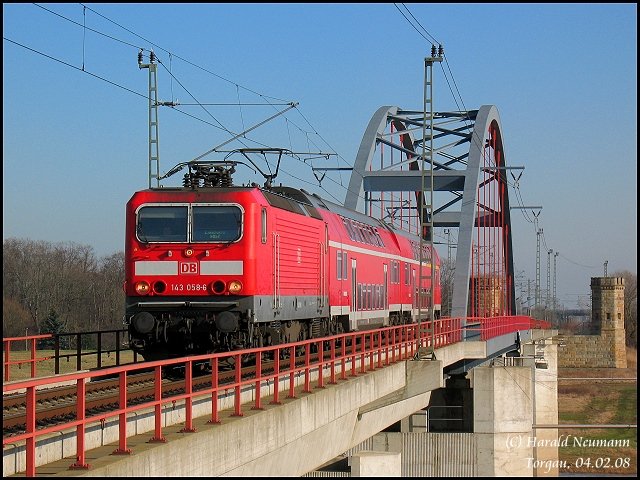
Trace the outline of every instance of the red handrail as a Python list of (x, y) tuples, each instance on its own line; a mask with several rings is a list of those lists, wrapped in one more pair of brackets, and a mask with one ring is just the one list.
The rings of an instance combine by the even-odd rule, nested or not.
[[(289, 397), (295, 398), (295, 376), (304, 374), (304, 392), (311, 392), (311, 372), (317, 372), (317, 388), (323, 388), (325, 368), (330, 369), (330, 383), (335, 383), (335, 367), (341, 367), (340, 379), (346, 380), (347, 362), (351, 363), (351, 376), (357, 376), (356, 357), (359, 357), (360, 373), (373, 370), (382, 367), (382, 355), (386, 365), (412, 357), (420, 345), (432, 345), (437, 348), (462, 341), (463, 318), (436, 319), (431, 333), (419, 331), (419, 324), (386, 327), (375, 331), (348, 333), (325, 338), (308, 340), (284, 345), (150, 362), (109, 368), (97, 371), (68, 374), (16, 382), (10, 385), (3, 384), (3, 395), (26, 388), (27, 405), (25, 433), (3, 438), (3, 446), (22, 440), (26, 441), (26, 476), (36, 476), (36, 438), (76, 426), (77, 461), (69, 468), (89, 468), (85, 461), (85, 430), (88, 423), (104, 420), (111, 417), (118, 418), (119, 434), (119, 445), (114, 453), (127, 454), (131, 452), (127, 447), (126, 426), (127, 413), (154, 407), (155, 427), (151, 441), (167, 441), (162, 433), (162, 404), (185, 400), (185, 432), (194, 432), (192, 405), (194, 397), (211, 395), (211, 423), (220, 423), (217, 394), (222, 390), (234, 390), (234, 416), (242, 416), (241, 392), (243, 387), (255, 388), (253, 408), (262, 409), (261, 385), (273, 383), (273, 403), (279, 404), (279, 383), (289, 377)], [(35, 392), (37, 387), (64, 381), (75, 381), (77, 385), (77, 419), (66, 424), (36, 429), (35, 415), (36, 399)], [(85, 418), (85, 385), (89, 378), (93, 380), (112, 375), (119, 375), (119, 409)], [(528, 317), (514, 316), (488, 319), (468, 318), (466, 323), (479, 323), (482, 337), (486, 338), (524, 329), (547, 327), (548, 323), (536, 321)], [(153, 401), (127, 406), (126, 376), (140, 369), (155, 369), (155, 397)], [(162, 369), (184, 364), (187, 386), (184, 393), (162, 398)], [(191, 374), (195, 362), (209, 361), (212, 367), (210, 388), (193, 392), (191, 386)], [(251, 354), (259, 359), (266, 354), (275, 359), (273, 372), (265, 373), (261, 367), (261, 360), (256, 361), (255, 375), (246, 378), (241, 375), (242, 360)], [(231, 358), (235, 361), (235, 378), (231, 384), (220, 385), (218, 367), (221, 361)], [(313, 361), (310, 353), (314, 345), (319, 353), (328, 342), (330, 354), (328, 358), (321, 354)], [(300, 365), (295, 362), (295, 352), (299, 349), (304, 350), (304, 362)], [(281, 368), (280, 357), (289, 354), (289, 367)], [(356, 347), (359, 339), (361, 348)], [(377, 355), (377, 368), (374, 360)], [(345, 346), (350, 342), (352, 348)], [(369, 345), (364, 341), (369, 338)]]
[[(48, 338), (52, 338), (53, 334), (44, 334), (42, 335), (38, 335), (18, 337), (3, 338), (4, 362), (4, 381), (10, 381), (10, 367), (13, 365), (18, 365), (21, 369), (21, 365), (27, 363), (31, 364), (31, 378), (36, 378), (36, 366), (37, 362), (49, 360), (53, 357), (36, 357), (37, 345), (37, 340)], [(12, 343), (16, 343), (18, 342), (26, 342), (30, 347), (31, 354), (29, 359), (19, 360), (11, 360), (10, 356)]]

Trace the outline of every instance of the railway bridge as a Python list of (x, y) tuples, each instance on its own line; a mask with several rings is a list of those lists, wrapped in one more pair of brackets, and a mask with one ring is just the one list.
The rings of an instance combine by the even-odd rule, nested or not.
[[(302, 476), (341, 457), (348, 459), (352, 476), (385, 475), (481, 476), (558, 474), (556, 430), (541, 427), (557, 424), (556, 333), (543, 323), (517, 314), (506, 157), (497, 108), (488, 105), (468, 112), (431, 112), (432, 100), (426, 94), (423, 112), (385, 105), (374, 114), (364, 134), (353, 169), (345, 206), (382, 219), (396, 227), (419, 233), (424, 242), (435, 243), (439, 229), (446, 229), (447, 239), (454, 233), (456, 257), (447, 264), (454, 276), (453, 290), (445, 293), (444, 318), (432, 321), (386, 328), (275, 347), (143, 364), (156, 375), (153, 399), (134, 405), (127, 378), (143, 366), (132, 366), (3, 384), (3, 394), (26, 391), (26, 432), (3, 439), (3, 475), (54, 476), (191, 476)], [(35, 418), (37, 391), (62, 381), (76, 386), (77, 415), (65, 425), (37, 429)], [(86, 386), (103, 374), (119, 378), (119, 397), (115, 409), (86, 415)], [(184, 388), (176, 393), (162, 391), (162, 371), (179, 363), (185, 368)], [(197, 392), (191, 384), (193, 363), (206, 361), (211, 367), (210, 383)], [(232, 378), (224, 383), (219, 377), (219, 361), (231, 364)], [(241, 368), (248, 355), (256, 365), (250, 374)]]

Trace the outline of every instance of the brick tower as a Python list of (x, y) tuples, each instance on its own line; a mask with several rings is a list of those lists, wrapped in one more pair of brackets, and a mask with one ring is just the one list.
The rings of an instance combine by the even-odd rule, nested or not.
[(616, 368), (626, 368), (625, 330), (624, 325), (624, 277), (591, 277), (592, 305), (592, 324), (594, 328), (593, 334), (600, 334), (604, 344), (610, 345), (611, 351)]

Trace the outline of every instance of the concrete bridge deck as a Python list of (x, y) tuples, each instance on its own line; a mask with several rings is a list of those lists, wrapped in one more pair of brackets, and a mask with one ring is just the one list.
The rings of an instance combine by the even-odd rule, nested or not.
[[(88, 427), (87, 440), (88, 447), (86, 457), (89, 469), (69, 470), (76, 447), (73, 433), (59, 435), (39, 442), (37, 476), (300, 476), (312, 471), (372, 437), (390, 425), (403, 420), (428, 405), (432, 391), (443, 387), (444, 370), (461, 363), (488, 358), (487, 342), (470, 341), (453, 344), (436, 350), (436, 360), (415, 358), (370, 371), (306, 393), (296, 389), (296, 398), (281, 398), (281, 405), (270, 404), (273, 385), (263, 387), (263, 410), (245, 410), (242, 417), (233, 416), (232, 398), (221, 398), (221, 424), (208, 424), (211, 398), (193, 402), (195, 433), (180, 433), (184, 420), (184, 405), (165, 406), (163, 433), (167, 443), (149, 443), (153, 430), (153, 412), (142, 413), (128, 420), (128, 446), (133, 452), (129, 455), (112, 455), (117, 446), (117, 422), (107, 422)], [(5, 476), (20, 470), (24, 463), (24, 447), (5, 448), (3, 470)], [(532, 330), (525, 332), (523, 342), (553, 337), (554, 331)], [(254, 393), (249, 388), (243, 394), (243, 402), (254, 398)], [(518, 431), (531, 432), (531, 420), (528, 425), (517, 425)], [(491, 384), (491, 392), (484, 392), (492, 398), (501, 395)], [(513, 343), (515, 337), (511, 334), (500, 340), (505, 344)]]

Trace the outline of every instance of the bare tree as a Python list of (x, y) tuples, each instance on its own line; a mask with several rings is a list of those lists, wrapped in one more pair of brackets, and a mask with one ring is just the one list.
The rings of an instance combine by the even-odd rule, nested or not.
[(122, 251), (98, 260), (92, 247), (69, 242), (54, 244), (47, 242), (18, 239), (8, 239), (3, 241), (3, 334), (16, 336), (29, 328), (29, 334), (39, 333), (49, 312), (53, 310), (58, 314), (67, 331), (85, 331), (120, 328), (124, 305), (124, 294), (122, 287), (124, 276), (124, 256)]
[(47, 273), (46, 262), (46, 253), (51, 246), (46, 242), (16, 239), (8, 239), (3, 242), (3, 280), (4, 294), (19, 302), (31, 315), (31, 327), (35, 332), (39, 332), (41, 317), (48, 312), (48, 307), (42, 307), (49, 303), (47, 298), (51, 293), (46, 287)]
[(442, 317), (449, 317), (451, 314), (451, 302), (453, 294), (455, 267), (455, 260), (442, 259), (440, 274), (442, 297)]
[(30, 313), (18, 302), (12, 298), (7, 297), (3, 294), (3, 338), (15, 337), (19, 337), (29, 333), (38, 333), (34, 331), (28, 333), (28, 330), (32, 324)]

